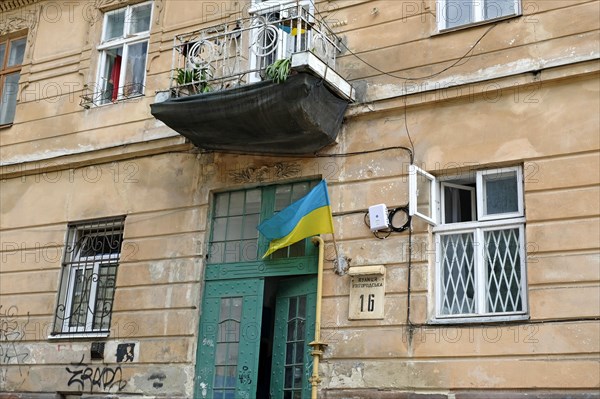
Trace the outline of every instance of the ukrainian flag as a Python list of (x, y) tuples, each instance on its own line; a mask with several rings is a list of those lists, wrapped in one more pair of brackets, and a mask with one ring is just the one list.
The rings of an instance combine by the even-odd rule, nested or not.
[[(296, 27), (292, 28), (289, 26), (282, 25), (278, 25), (279, 28), (288, 34), (291, 34), (291, 36), (296, 36), (298, 33), (298, 28)], [(304, 29), (300, 28), (300, 34), (303, 34), (307, 31)]]
[(295, 243), (307, 237), (324, 233), (334, 233), (330, 203), (327, 188), (326, 181), (322, 180), (319, 184), (312, 189), (307, 195), (282, 210), (269, 219), (260, 224), (257, 228), (262, 234), (270, 240), (269, 250), (262, 256), (264, 258), (280, 248), (283, 248)]

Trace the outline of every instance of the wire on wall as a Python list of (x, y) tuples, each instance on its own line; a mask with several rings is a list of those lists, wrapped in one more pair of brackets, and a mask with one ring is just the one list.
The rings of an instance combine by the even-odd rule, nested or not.
[[(389, 237), (394, 232), (398, 233), (402, 232), (406, 230), (410, 230), (411, 224), (411, 217), (409, 213), (408, 204), (399, 207), (388, 209), (388, 215), (389, 227), (387, 228), (372, 232), (375, 237), (379, 239), (385, 239)], [(397, 213), (401, 212), (405, 214), (405, 219), (404, 223), (398, 226), (394, 225), (394, 217)], [(366, 226), (370, 228), (369, 219), (369, 214), (368, 209), (364, 214), (364, 222)]]
[[(411, 81), (431, 78), (439, 75), (460, 64), (464, 59), (466, 63), (479, 43), (486, 37), (489, 32), (497, 26), (500, 22), (496, 22), (487, 29), (463, 55), (450, 65), (437, 72), (427, 75), (416, 77), (411, 77), (398, 75), (384, 71), (373, 65), (354, 52), (342, 41), (340, 41), (342, 46), (352, 55), (360, 61), (371, 68), (382, 74), (398, 79)], [(310, 0), (317, 15), (325, 22), (325, 17), (321, 14), (317, 8), (314, 0)]]
[[(379, 152), (392, 150), (399, 149), (407, 151), (409, 153), (411, 164), (414, 162), (414, 148), (410, 148), (403, 146), (389, 146), (391, 147), (376, 148), (378, 149), (360, 151), (354, 152), (341, 153), (327, 154), (323, 154), (315, 153), (314, 157), (328, 158), (356, 156), (357, 155), (361, 155)], [(409, 135), (409, 139), (411, 143), (411, 147), (413, 147), (412, 142)]]
[[(402, 76), (383, 71), (365, 60), (350, 49), (345, 43), (341, 42), (342, 45), (348, 52), (366, 65), (380, 73), (397, 79), (412, 81), (426, 79), (438, 76), (447, 71), (457, 66), (466, 64), (472, 55), (472, 53), (480, 42), (486, 37), (488, 33), (499, 24), (495, 23), (488, 28), (476, 41), (470, 48), (470, 49), (450, 65), (432, 74), (415, 77)], [(465, 61), (464, 64), (460, 62)]]

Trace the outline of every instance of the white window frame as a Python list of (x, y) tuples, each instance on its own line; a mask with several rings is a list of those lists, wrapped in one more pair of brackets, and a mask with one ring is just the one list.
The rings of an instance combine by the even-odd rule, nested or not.
[[(476, 187), (473, 191), (477, 202), (472, 201), (473, 205), (477, 204), (476, 221), (453, 223), (444, 223), (444, 197), (443, 190), (445, 186), (462, 188), (462, 184), (456, 184), (451, 181), (459, 179), (461, 175), (445, 177), (441, 180), (412, 164), (409, 169), (409, 215), (421, 218), (433, 226), (432, 231), (434, 235), (435, 247), (435, 259), (433, 293), (434, 311), (430, 320), (432, 324), (441, 324), (508, 321), (513, 320), (522, 320), (528, 318), (528, 308), (525, 237), (524, 196), (521, 166), (474, 171)], [(499, 313), (486, 313), (485, 309), (487, 298), (487, 280), (485, 264), (484, 232), (489, 231), (510, 229), (519, 228), (519, 245), (522, 311)], [(470, 314), (458, 314), (446, 315), (442, 314), (442, 265), (441, 236), (472, 232), (474, 247), (474, 260), (476, 299), (476, 313)], [(481, 215), (480, 209), (483, 205), (483, 176), (494, 174), (501, 174), (507, 172), (516, 172), (518, 203), (518, 212), (510, 212), (494, 215)], [(418, 212), (416, 205), (418, 176), (429, 181), (433, 200), (432, 211), (434, 216), (430, 218)]]
[[(476, 204), (476, 192), (475, 188), (467, 186), (445, 182), (440, 182), (440, 208), (442, 204), (445, 204), (445, 192), (444, 188), (447, 187), (454, 188), (470, 192), (472, 204)], [(440, 214), (441, 224), (446, 224), (445, 217), (445, 207), (440, 209)], [(475, 221), (477, 217), (475, 210), (472, 210), (471, 218)], [(435, 186), (434, 189), (435, 192)]]
[(521, 4), (521, 0), (514, 0), (515, 13), (505, 15), (494, 18), (485, 19), (485, 8), (484, 3), (491, 0), (459, 0), (466, 3), (472, 3), (471, 11), (474, 17), (472, 21), (459, 25), (448, 27), (447, 15), (447, 10), (446, 5), (449, 0), (436, 0), (436, 12), (437, 26), (439, 32), (455, 30), (500, 20), (522, 15)]
[[(150, 41), (149, 41), (152, 24), (153, 12), (152, 1), (146, 1), (106, 12), (103, 19), (102, 36), (101, 44), (96, 47), (100, 54), (97, 75), (97, 81), (98, 91), (104, 94), (105, 80), (107, 50), (123, 47), (122, 60), (122, 64), (120, 73), (117, 101), (130, 98), (135, 98), (145, 95), (145, 90), (147, 75), (146, 70), (147, 66)], [(144, 73), (142, 85), (142, 93), (129, 96), (123, 96), (123, 90), (125, 83), (125, 78), (127, 71), (127, 63), (129, 47), (143, 42), (147, 42), (146, 59), (144, 65)], [(142, 7), (150, 4), (149, 30), (137, 33), (130, 33), (132, 14), (134, 8)], [(123, 36), (105, 41), (108, 24), (108, 20), (109, 16), (123, 11), (125, 9)], [(103, 105), (113, 103), (110, 101), (100, 103)]]
[[(409, 187), (411, 187), (409, 194), (409, 216), (418, 216), (430, 224), (434, 225), (437, 224), (438, 216), (440, 207), (436, 187), (436, 178), (427, 172), (413, 164), (409, 166)], [(430, 201), (429, 212), (430, 216), (429, 216), (418, 211), (418, 197), (419, 191), (418, 178), (429, 182)]]
[[(520, 167), (509, 167), (511, 168), (506, 168), (478, 171), (476, 178), (476, 188), (478, 192), (481, 192), (481, 195), (477, 196), (477, 214), (478, 220), (495, 220), (505, 218), (510, 218), (522, 216), (524, 213), (523, 206), (523, 188), (522, 173)], [(518, 208), (517, 212), (497, 214), (491, 214), (484, 213), (485, 203), (486, 187), (483, 181), (485, 176), (496, 174), (501, 174), (512, 173), (513, 171), (516, 175), (517, 183)]]

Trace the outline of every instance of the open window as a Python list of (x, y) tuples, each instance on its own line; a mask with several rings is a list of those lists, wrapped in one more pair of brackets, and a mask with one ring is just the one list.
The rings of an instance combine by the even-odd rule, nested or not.
[(152, 2), (146, 2), (107, 12), (104, 16), (104, 21), (102, 37), (102, 41), (98, 48), (101, 54), (98, 77), (98, 83), (100, 90), (99, 104), (103, 104), (143, 95), (145, 84), (149, 33), (151, 24)]
[(525, 255), (525, 225), (523, 198), (522, 167), (515, 167), (475, 171), (438, 180), (433, 176), (415, 166), (411, 166), (410, 184), (410, 214), (422, 218), (434, 226), (436, 249), (435, 274), (435, 309), (434, 322), (445, 323), (494, 321), (527, 318), (527, 311)]
[(409, 170), (409, 184), (410, 188), (409, 209), (410, 216), (418, 216), (431, 224), (435, 224), (437, 219), (437, 214), (438, 204), (436, 200), (435, 177), (414, 165), (410, 165)]

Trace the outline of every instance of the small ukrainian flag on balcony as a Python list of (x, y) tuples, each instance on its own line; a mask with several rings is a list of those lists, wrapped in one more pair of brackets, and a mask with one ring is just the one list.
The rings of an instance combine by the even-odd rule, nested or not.
[(263, 259), (280, 248), (284, 248), (310, 236), (326, 233), (334, 233), (333, 223), (329, 198), (327, 188), (326, 181), (323, 180), (302, 198), (282, 210), (269, 219), (260, 224), (257, 228), (262, 234), (270, 240), (270, 244), (267, 252), (263, 255)]
[[(289, 34), (291, 34), (291, 36), (296, 36), (298, 33), (298, 28), (296, 27), (293, 28), (289, 26), (282, 25), (278, 25), (279, 28), (285, 32)], [(300, 29), (300, 34), (302, 34), (306, 33), (306, 30), (301, 28)]]

